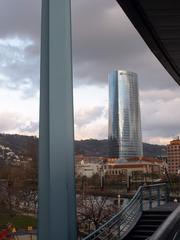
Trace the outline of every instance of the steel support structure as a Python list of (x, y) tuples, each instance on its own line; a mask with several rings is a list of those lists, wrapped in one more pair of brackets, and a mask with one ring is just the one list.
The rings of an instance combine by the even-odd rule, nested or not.
[(73, 108), (72, 66), (71, 45), (71, 21), (70, 0), (42, 0), (42, 14), (41, 57), (40, 101), (40, 125), (39, 158), (39, 201), (38, 224), (38, 240), (76, 240), (76, 235), (75, 187), (74, 180), (74, 163)]

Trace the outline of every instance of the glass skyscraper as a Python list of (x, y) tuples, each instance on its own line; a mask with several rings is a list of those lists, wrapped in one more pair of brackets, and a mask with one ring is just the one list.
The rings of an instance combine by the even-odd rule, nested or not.
[(118, 70), (110, 72), (108, 76), (109, 86), (109, 124), (108, 129), (109, 151), (109, 157), (117, 157), (121, 161), (127, 160), (127, 158), (143, 155), (142, 140), (141, 126), (140, 107), (139, 102), (138, 85), (137, 74), (132, 72)]

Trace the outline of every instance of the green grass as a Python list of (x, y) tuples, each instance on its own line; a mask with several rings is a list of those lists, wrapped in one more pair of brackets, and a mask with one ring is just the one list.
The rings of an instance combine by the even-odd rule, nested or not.
[(19, 216), (19, 215), (11, 217), (10, 215), (6, 215), (2, 214), (4, 215), (0, 215), (0, 230), (2, 227), (2, 225), (7, 225), (9, 223), (13, 224), (17, 230), (20, 229), (27, 229), (28, 226), (32, 226), (34, 230), (35, 229), (37, 228), (37, 218), (28, 216)]

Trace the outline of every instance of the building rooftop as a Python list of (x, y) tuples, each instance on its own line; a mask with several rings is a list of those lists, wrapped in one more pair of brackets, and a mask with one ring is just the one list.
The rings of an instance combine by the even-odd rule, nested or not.
[(171, 143), (168, 145), (180, 145), (180, 140), (178, 136), (177, 138), (169, 142)]

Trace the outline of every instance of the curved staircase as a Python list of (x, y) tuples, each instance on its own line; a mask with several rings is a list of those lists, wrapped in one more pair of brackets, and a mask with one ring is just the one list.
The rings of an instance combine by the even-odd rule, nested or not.
[(146, 210), (148, 211), (143, 211), (141, 218), (132, 230), (123, 240), (144, 240), (151, 236), (158, 228), (171, 213), (173, 211), (166, 211), (150, 210)]
[(167, 184), (161, 183), (162, 184), (157, 184), (145, 186), (141, 186), (131, 200), (123, 209), (95, 231), (88, 235), (82, 240), (149, 240), (180, 240), (180, 203), (169, 202), (169, 190)]

